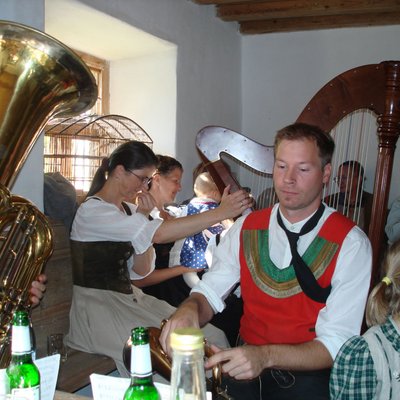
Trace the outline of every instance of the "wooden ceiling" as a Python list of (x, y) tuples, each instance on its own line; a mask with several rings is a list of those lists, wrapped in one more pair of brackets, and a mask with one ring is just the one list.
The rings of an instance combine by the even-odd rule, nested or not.
[(400, 24), (400, 0), (394, 0), (270, 0), (266, 1), (254, 0), (192, 0), (195, 4), (206, 5), (215, 5), (217, 17), (225, 21), (237, 21), (241, 34), (258, 34), (278, 32), (287, 32), (311, 30), (339, 28), (393, 25)]

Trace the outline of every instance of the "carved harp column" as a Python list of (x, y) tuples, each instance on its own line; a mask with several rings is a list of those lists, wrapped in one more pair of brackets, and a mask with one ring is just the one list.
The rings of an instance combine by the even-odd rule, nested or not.
[(390, 190), (394, 155), (397, 140), (400, 134), (400, 61), (387, 61), (379, 64), (367, 65), (353, 69), (341, 74), (328, 83), (315, 95), (302, 112), (297, 121), (317, 125), (324, 130), (329, 133), (342, 118), (354, 111), (364, 109), (372, 110), (377, 116), (378, 153), (375, 172), (371, 220), (368, 234), (372, 244), (373, 254), (373, 266), (372, 283), (376, 282), (379, 278), (382, 245), (384, 244), (384, 232), (387, 216), (388, 199)]
[[(394, 154), (398, 138), (400, 134), (400, 61), (386, 61), (379, 64), (366, 65), (349, 70), (337, 76), (320, 89), (303, 110), (296, 121), (315, 125), (329, 133), (347, 116), (359, 110), (371, 110), (376, 119), (378, 144), (374, 182), (372, 211), (368, 234), (372, 244), (373, 252), (373, 267), (372, 284), (379, 278), (381, 255), (384, 243), (384, 232), (391, 182)], [(273, 158), (273, 148), (256, 142), (244, 136), (225, 128), (212, 126), (201, 129), (197, 136), (196, 144), (202, 159), (220, 189), (230, 183), (235, 190), (240, 186), (228, 167), (221, 158), (221, 153), (227, 153), (236, 159), (254, 169), (268, 174), (272, 174)], [(353, 129), (349, 129), (348, 136), (354, 134)]]

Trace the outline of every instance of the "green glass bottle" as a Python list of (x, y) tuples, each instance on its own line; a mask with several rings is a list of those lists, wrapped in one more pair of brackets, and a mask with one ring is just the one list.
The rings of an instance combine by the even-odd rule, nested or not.
[(124, 396), (124, 400), (162, 400), (159, 393), (153, 382), (150, 350), (148, 329), (143, 327), (137, 327), (132, 329), (131, 336), (132, 345), (131, 350), (131, 381), (130, 385), (126, 391)]
[(12, 326), (11, 361), (6, 371), (9, 381), (9, 388), (12, 396), (25, 398), (31, 400), (40, 400), (40, 373), (32, 358), (32, 349), (29, 317), (27, 311), (19, 310), (14, 313)]

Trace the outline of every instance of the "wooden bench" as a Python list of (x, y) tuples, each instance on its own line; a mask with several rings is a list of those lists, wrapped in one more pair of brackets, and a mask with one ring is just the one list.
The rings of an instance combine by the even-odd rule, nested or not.
[[(69, 314), (72, 297), (72, 267), (68, 233), (62, 222), (51, 221), (54, 234), (54, 251), (46, 266), (45, 271), (48, 278), (48, 282), (45, 296), (40, 305), (32, 311), (32, 321), (36, 338), (36, 347), (37, 359), (47, 355), (47, 336), (52, 333), (60, 333), (67, 334), (69, 327)], [(57, 385), (57, 390), (72, 393), (90, 384), (90, 373), (108, 374), (116, 369), (115, 363), (111, 358), (101, 355), (87, 353), (68, 348), (67, 361), (61, 362)]]

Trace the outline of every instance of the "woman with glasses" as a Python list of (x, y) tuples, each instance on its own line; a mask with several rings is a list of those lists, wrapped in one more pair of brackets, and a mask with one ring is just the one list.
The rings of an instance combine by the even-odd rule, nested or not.
[[(241, 191), (229, 195), (226, 189), (221, 204), (217, 209), (198, 215), (172, 220), (148, 219), (149, 214), (156, 204), (153, 197), (148, 190), (148, 185), (158, 165), (158, 159), (150, 148), (141, 142), (131, 141), (119, 146), (109, 157), (105, 159), (95, 175), (86, 200), (78, 208), (71, 230), (71, 246), (73, 269), (73, 295), (70, 316), (70, 330), (66, 340), (67, 345), (82, 351), (107, 355), (115, 360), (118, 369), (123, 376), (129, 375), (124, 366), (122, 358), (122, 350), (132, 328), (136, 326), (160, 326), (161, 321), (173, 312), (174, 308), (165, 302), (144, 294), (140, 289), (133, 291), (128, 270), (132, 270), (131, 275), (135, 279), (141, 279), (150, 273), (154, 267), (152, 243), (167, 243), (201, 230), (225, 218), (231, 218), (243, 212), (252, 203), (246, 193)], [(211, 342), (226, 342), (226, 338), (221, 331), (209, 326), (205, 332)], [(137, 197), (137, 205), (129, 203)]]

